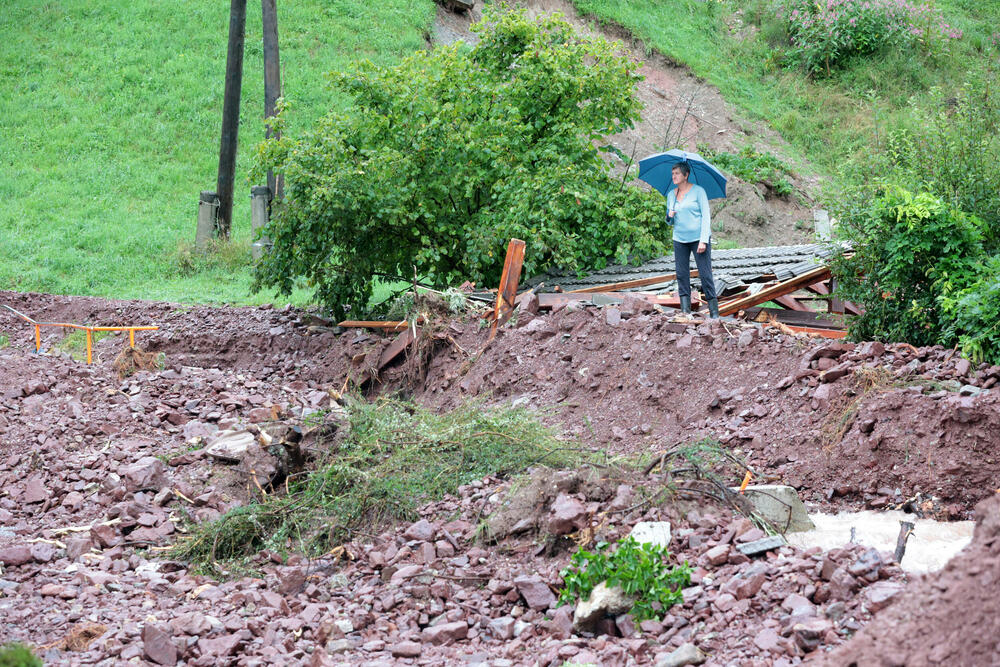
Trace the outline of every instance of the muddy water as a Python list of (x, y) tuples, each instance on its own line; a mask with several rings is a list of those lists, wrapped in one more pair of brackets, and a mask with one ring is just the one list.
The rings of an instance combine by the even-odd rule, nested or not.
[(803, 547), (818, 546), (826, 550), (839, 547), (851, 541), (851, 529), (855, 529), (855, 542), (884, 551), (894, 552), (900, 529), (900, 521), (910, 521), (916, 525), (909, 539), (901, 565), (902, 569), (911, 573), (925, 573), (940, 570), (948, 561), (972, 540), (974, 521), (942, 522), (929, 519), (921, 519), (901, 511), (862, 511), (858, 512), (844, 512), (833, 515), (818, 513), (809, 515), (816, 526), (815, 530), (785, 535), (789, 543)]

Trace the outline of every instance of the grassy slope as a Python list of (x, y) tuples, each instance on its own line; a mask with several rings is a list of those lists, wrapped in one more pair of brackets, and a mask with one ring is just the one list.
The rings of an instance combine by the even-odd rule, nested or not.
[[(183, 271), (177, 260), (179, 244), (193, 240), (199, 190), (215, 189), (229, 3), (180, 0), (164, 3), (8, 0), (0, 14), (0, 237), (0, 288), (109, 296), (217, 302), (260, 302), (274, 295), (247, 296), (251, 275), (243, 252), (228, 252)], [(323, 84), (322, 74), (364, 58), (387, 63), (424, 45), (423, 34), (433, 18), (433, 0), (386, 0), (377, 4), (359, 0), (279, 2), (279, 34), (284, 93), (293, 105), (292, 127), (303, 127), (337, 103)], [(263, 79), (260, 6), (249, 3), (233, 236), (247, 248), (249, 233), (249, 185), (245, 179), (254, 145), (263, 135)]]
[(953, 44), (948, 55), (932, 59), (913, 53), (894, 53), (856, 62), (830, 79), (812, 81), (799, 72), (772, 67), (772, 50), (761, 33), (743, 41), (732, 32), (734, 11), (742, 10), (748, 20), (758, 15), (766, 29), (768, 17), (761, 0), (572, 0), (580, 12), (622, 25), (652, 48), (684, 64), (719, 88), (724, 97), (754, 118), (765, 120), (818, 167), (833, 175), (841, 162), (870, 149), (876, 122), (882, 128), (905, 122), (911, 100), (920, 105), (934, 85), (947, 89), (961, 82), (969, 68), (998, 54), (991, 38), (1000, 20), (1000, 3), (971, 0), (937, 0), (936, 6), (943, 11), (948, 21), (965, 32), (964, 38)]

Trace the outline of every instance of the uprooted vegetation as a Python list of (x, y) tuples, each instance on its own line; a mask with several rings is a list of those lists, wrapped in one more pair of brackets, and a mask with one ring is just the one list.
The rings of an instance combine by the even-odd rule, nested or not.
[(438, 414), (407, 401), (383, 397), (371, 403), (358, 399), (346, 400), (346, 437), (320, 455), (313, 469), (288, 476), (283, 487), (255, 502), (234, 509), (215, 521), (195, 527), (174, 549), (175, 556), (218, 569), (218, 562), (248, 557), (265, 548), (281, 552), (291, 549), (319, 555), (359, 532), (368, 534), (393, 521), (414, 520), (419, 505), (440, 498), (460, 486), (488, 475), (514, 475), (534, 465), (561, 467), (581, 458), (577, 447), (559, 439), (531, 413), (521, 408), (487, 408), (480, 402), (471, 402), (449, 412)]

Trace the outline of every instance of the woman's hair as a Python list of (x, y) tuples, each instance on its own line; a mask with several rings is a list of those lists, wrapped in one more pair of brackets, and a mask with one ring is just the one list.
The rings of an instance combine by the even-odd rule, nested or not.
[(673, 165), (672, 169), (677, 169), (687, 178), (690, 174), (690, 167), (689, 163), (685, 161), (681, 161)]

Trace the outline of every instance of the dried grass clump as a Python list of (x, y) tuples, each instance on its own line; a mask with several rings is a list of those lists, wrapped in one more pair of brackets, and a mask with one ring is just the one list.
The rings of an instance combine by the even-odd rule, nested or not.
[(162, 367), (162, 354), (154, 352), (146, 352), (136, 347), (130, 347), (126, 346), (119, 353), (113, 361), (113, 367), (121, 379), (130, 376), (138, 371), (147, 371), (156, 369)]

